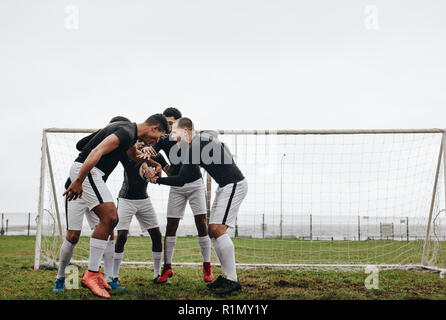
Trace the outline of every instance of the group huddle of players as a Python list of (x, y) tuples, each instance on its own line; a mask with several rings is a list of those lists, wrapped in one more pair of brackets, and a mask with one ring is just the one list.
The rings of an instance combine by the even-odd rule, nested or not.
[[(66, 238), (60, 248), (58, 272), (53, 291), (63, 293), (65, 285), (65, 270), (72, 257), (74, 248), (80, 237), (84, 215), (92, 229), (88, 267), (82, 278), (82, 286), (89, 288), (94, 295), (105, 298), (110, 298), (109, 290), (123, 290), (118, 276), (131, 219), (136, 216), (141, 228), (149, 232), (152, 242), (152, 254), (154, 274), (153, 283), (158, 284), (167, 283), (169, 277), (173, 276), (172, 261), (179, 221), (183, 218), (188, 202), (194, 215), (203, 262), (203, 278), (209, 289), (220, 296), (242, 289), (237, 277), (233, 242), (227, 233), (227, 227), (233, 227), (240, 206), (247, 193), (248, 188), (246, 180), (234, 161), (229, 149), (212, 134), (195, 132), (193, 123), (189, 118), (183, 117), (177, 108), (168, 108), (161, 114), (153, 114), (144, 123), (137, 124), (124, 117), (114, 117), (107, 126), (80, 140), (76, 145), (79, 154), (71, 168), (64, 192), (67, 229)], [(167, 210), (167, 222), (164, 245), (164, 264), (161, 272), (162, 248), (162, 237), (156, 214), (147, 191), (148, 182), (170, 186)], [(119, 162), (124, 166), (124, 180), (119, 194), (117, 207), (105, 182)], [(205, 169), (218, 185), (214, 202), (207, 222), (206, 191), (200, 168)], [(221, 265), (222, 274), (214, 281), (210, 263), (211, 241)], [(104, 275), (99, 267), (104, 260)], [(117, 232), (116, 243), (113, 235), (116, 228)], [(167, 161), (160, 151), (164, 151)]]

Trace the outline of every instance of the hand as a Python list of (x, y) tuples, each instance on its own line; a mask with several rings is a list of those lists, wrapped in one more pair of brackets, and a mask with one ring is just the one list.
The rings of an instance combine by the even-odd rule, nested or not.
[(169, 165), (167, 165), (163, 168), (164, 172), (168, 175), (166, 176), (171, 176), (173, 172), (173, 168)]
[(157, 152), (155, 150), (152, 146), (146, 146), (139, 150), (143, 153), (149, 155), (149, 158), (155, 158), (157, 156)]
[(154, 177), (155, 175), (155, 169), (154, 167), (150, 167), (146, 165), (143, 165), (142, 170), (143, 170), (143, 174), (142, 175), (144, 179), (146, 182), (150, 182), (150, 179)]
[(136, 157), (140, 159), (147, 160), (149, 160), (151, 157), (152, 156), (148, 153), (142, 152), (138, 150), (136, 150)]
[(82, 198), (83, 188), (82, 189), (82, 184), (77, 178), (75, 181), (71, 183), (67, 190), (63, 193), (63, 196), (67, 196), (67, 199), (68, 201), (75, 200), (78, 198)]
[(158, 176), (154, 175), (156, 176), (154, 176), (151, 178), (149, 180), (150, 183), (155, 184), (157, 183)]
[(155, 175), (159, 177), (160, 176), (162, 175), (162, 168), (160, 164), (157, 164), (155, 167)]

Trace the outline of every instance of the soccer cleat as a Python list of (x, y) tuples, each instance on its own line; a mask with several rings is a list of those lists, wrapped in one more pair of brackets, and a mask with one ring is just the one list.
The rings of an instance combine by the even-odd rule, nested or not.
[(168, 278), (169, 278), (173, 276), (173, 271), (171, 267), (164, 267), (161, 274), (162, 275), (157, 278), (157, 283), (164, 283), (168, 282)]
[(241, 286), (240, 282), (236, 281), (228, 280), (230, 279), (223, 278), (221, 285), (213, 292), (217, 295), (221, 296), (229, 294), (236, 291), (241, 290)]
[(204, 262), (203, 265), (203, 277), (205, 282), (212, 282), (213, 280), (213, 276), (211, 268), (211, 263), (209, 262)]
[(118, 278), (113, 278), (112, 281), (108, 282), (108, 284), (112, 289), (113, 290), (121, 290), (126, 289), (120, 285), (120, 282)]
[(99, 269), (99, 274), (100, 278), (103, 283), (103, 287), (107, 290), (112, 290), (112, 287), (104, 280), (104, 276), (100, 268)]
[(104, 298), (110, 298), (109, 294), (105, 289), (103, 285), (104, 280), (100, 276), (99, 272), (92, 272), (88, 270), (86, 270), (82, 278), (82, 283), (81, 281), (82, 286), (87, 288), (90, 289), (93, 294), (99, 297)]
[(214, 282), (207, 284), (207, 287), (212, 290), (219, 288), (224, 280), (225, 279), (221, 276), (218, 276), (218, 277)]
[(154, 285), (155, 284), (158, 284), (158, 280), (160, 277), (160, 275), (156, 276), (153, 280)]
[(61, 278), (57, 278), (54, 284), (53, 291), (54, 292), (64, 292), (65, 277), (59, 277)]

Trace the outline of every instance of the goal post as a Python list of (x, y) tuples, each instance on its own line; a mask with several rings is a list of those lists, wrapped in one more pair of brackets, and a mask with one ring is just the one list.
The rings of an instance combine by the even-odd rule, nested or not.
[[(248, 195), (240, 209), (235, 228), (228, 230), (236, 249), (236, 262), (239, 267), (263, 267), (339, 268), (346, 269), (375, 265), (385, 268), (446, 268), (443, 244), (446, 240), (446, 228), (444, 224), (446, 191), (446, 131), (442, 129), (380, 129), (376, 130), (215, 130), (220, 140), (228, 146), (249, 185)], [(77, 140), (97, 130), (54, 128), (43, 130), (37, 230), (34, 269), (57, 266), (59, 248), (65, 232), (64, 208), (60, 208), (64, 184), (72, 164), (78, 153), (75, 147)], [(192, 213), (188, 207), (185, 216), (180, 224), (174, 262), (187, 266), (200, 264), (200, 253)], [(123, 261), (124, 265), (151, 265), (148, 234), (133, 219)], [(149, 185), (148, 191), (158, 216), (161, 232), (165, 232), (168, 186)], [(122, 168), (119, 164), (106, 183), (116, 197), (123, 180)], [(76, 246), (73, 258), (74, 263), (85, 264), (88, 257), (88, 244), (85, 239)], [(205, 175), (208, 212), (217, 186), (209, 175)], [(91, 232), (85, 222), (81, 235), (88, 236)], [(386, 237), (382, 237), (382, 226), (386, 227)], [(211, 262), (219, 263), (214, 253)]]

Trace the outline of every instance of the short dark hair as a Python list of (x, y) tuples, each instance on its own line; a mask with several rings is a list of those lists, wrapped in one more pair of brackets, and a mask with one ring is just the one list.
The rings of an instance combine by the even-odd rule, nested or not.
[(168, 122), (163, 114), (157, 113), (158, 114), (151, 115), (145, 122), (145, 124), (150, 125), (158, 125), (159, 130), (162, 131), (166, 132), (166, 134), (170, 133)]
[(166, 117), (174, 117), (176, 121), (177, 120), (182, 117), (182, 115), (180, 111), (177, 108), (171, 107), (164, 109), (163, 115)]
[(185, 128), (191, 131), (195, 130), (194, 129), (194, 126), (192, 121), (191, 119), (186, 117), (181, 117), (183, 118), (178, 119), (176, 123), (178, 128)]
[(131, 121), (127, 118), (123, 116), (116, 116), (112, 118), (109, 123), (112, 123), (122, 121), (130, 122)]

